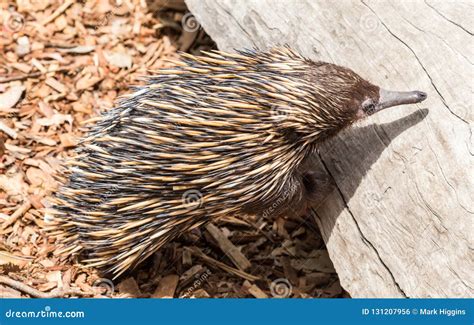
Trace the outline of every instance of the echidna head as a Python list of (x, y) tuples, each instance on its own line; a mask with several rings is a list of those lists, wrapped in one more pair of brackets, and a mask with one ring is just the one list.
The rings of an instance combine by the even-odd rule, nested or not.
[[(310, 101), (309, 110), (314, 116), (314, 122), (318, 121), (318, 126), (323, 126), (324, 132), (320, 135), (319, 140), (326, 138), (335, 134), (345, 127), (350, 125), (356, 121), (362, 119), (386, 108), (399, 105), (422, 102), (427, 97), (426, 93), (419, 91), (410, 91), (406, 92), (390, 91), (385, 90), (365, 80), (351, 70), (347, 68), (328, 63), (320, 62), (309, 62), (309, 68), (307, 72), (306, 79), (313, 89), (313, 95)], [(321, 128), (317, 131), (321, 134)]]

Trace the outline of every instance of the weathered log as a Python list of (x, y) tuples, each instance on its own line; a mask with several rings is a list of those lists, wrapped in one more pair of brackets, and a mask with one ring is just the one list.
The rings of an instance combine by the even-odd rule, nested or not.
[(353, 69), (367, 79), (385, 88), (404, 90), (419, 89), (428, 92), (428, 99), (420, 105), (395, 108), (378, 114), (327, 143), (320, 150), (320, 166), (314, 167), (325, 171), (334, 179), (336, 186), (314, 213), (343, 286), (353, 297), (474, 297), (473, 219), (474, 211), (474, 150), (472, 96), (473, 69), (472, 64), (474, 48), (472, 44), (473, 14), (470, 2), (432, 1), (341, 1), (321, 2), (310, 0), (277, 1), (265, 0), (240, 1), (222, 0), (186, 0), (188, 7), (202, 26), (222, 50), (257, 47), (263, 50), (275, 45), (287, 44), (311, 59), (336, 63)]

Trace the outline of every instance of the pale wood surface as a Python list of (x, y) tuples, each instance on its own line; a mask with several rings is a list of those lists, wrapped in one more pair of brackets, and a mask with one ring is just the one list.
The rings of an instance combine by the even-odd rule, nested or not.
[(473, 217), (474, 213), (474, 153), (472, 92), (473, 76), (473, 2), (451, 1), (332, 1), (294, 0), (282, 1), (260, 0), (237, 1), (225, 0), (185, 0), (191, 11), (220, 48), (226, 50), (255, 47), (265, 49), (278, 44), (288, 44), (310, 58), (344, 65), (384, 88), (398, 90), (422, 90), (428, 92), (428, 99), (420, 105), (403, 107), (381, 113), (342, 134), (321, 148), (319, 169), (328, 172), (337, 185), (315, 212), (315, 218), (319, 225), (343, 287), (354, 297), (474, 297)]

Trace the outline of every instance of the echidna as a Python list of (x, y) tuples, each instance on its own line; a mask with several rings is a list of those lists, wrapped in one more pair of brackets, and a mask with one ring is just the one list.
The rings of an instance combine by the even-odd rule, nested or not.
[(287, 48), (278, 48), (265, 52), (248, 50), (231, 53), (214, 51), (203, 56), (183, 55), (183, 60), (174, 68), (160, 71), (158, 75), (149, 77), (148, 83), (121, 100), (118, 106), (105, 114), (78, 147), (78, 156), (72, 161), (68, 178), (54, 198), (53, 229), (68, 253), (80, 254), (87, 265), (98, 267), (117, 276), (140, 263), (167, 242), (183, 233), (222, 216), (246, 213), (260, 214), (290, 206), (295, 207), (304, 206), (306, 198), (318, 185), (307, 177), (305, 163), (325, 140), (356, 121), (390, 106), (419, 102), (427, 98), (424, 92), (388, 92), (370, 83), (349, 69), (332, 64), (312, 61)]

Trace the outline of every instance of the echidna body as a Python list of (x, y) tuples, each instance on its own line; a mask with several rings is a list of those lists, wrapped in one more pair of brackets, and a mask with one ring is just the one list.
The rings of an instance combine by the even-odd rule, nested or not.
[(141, 262), (164, 244), (182, 233), (221, 216), (266, 212), (277, 199), (280, 211), (284, 206), (300, 207), (305, 205), (305, 197), (318, 186), (305, 179), (305, 163), (321, 143), (355, 121), (386, 107), (422, 101), (427, 96), (420, 92), (387, 92), (363, 79), (349, 69), (326, 63), (309, 61), (286, 47), (265, 52), (245, 51), (235, 53), (211, 52), (202, 57), (187, 55), (177, 67), (160, 71), (159, 75), (150, 77), (148, 84), (122, 100), (117, 107), (103, 116), (79, 146), (77, 156), (70, 166), (68, 178), (54, 199), (53, 229), (68, 253), (80, 253), (85, 263), (118, 275)]

